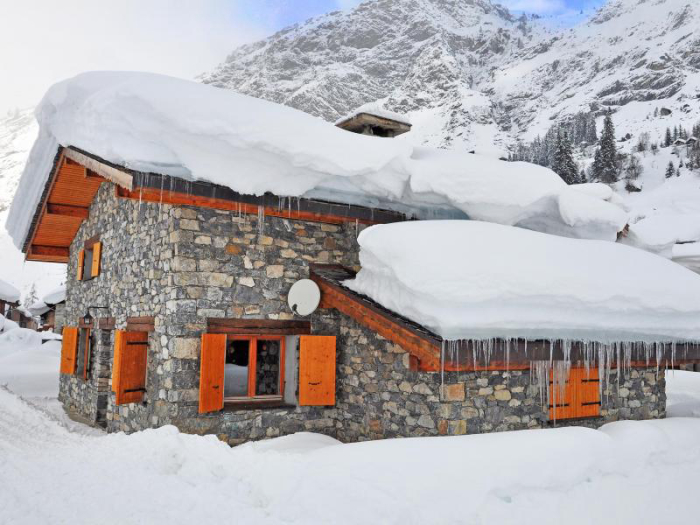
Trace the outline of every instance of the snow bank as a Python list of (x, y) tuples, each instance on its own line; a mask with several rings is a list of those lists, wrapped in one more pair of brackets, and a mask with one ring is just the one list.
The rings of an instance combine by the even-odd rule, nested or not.
[(361, 269), (356, 278), (345, 283), (350, 289), (368, 296), (384, 306), (429, 328), (447, 339), (514, 337), (577, 339), (605, 342), (617, 341), (700, 340), (700, 277), (686, 269), (658, 256), (619, 244), (598, 241), (569, 239), (493, 224), (470, 221), (423, 221), (375, 226), (367, 229), (359, 235)]
[(67, 286), (63, 285), (59, 287), (52, 290), (43, 297), (43, 302), (48, 305), (55, 305), (64, 302), (66, 298), (66, 287)]
[(20, 297), (20, 292), (15, 287), (8, 283), (0, 279), (0, 299), (11, 303), (18, 302)]
[(230, 448), (212, 436), (184, 435), (171, 426), (132, 434), (87, 435), (71, 432), (62, 424), (7, 391), (0, 389), (0, 487), (0, 508), (7, 523), (102, 523), (106, 515), (114, 523), (145, 523), (152, 524), (233, 522), (251, 524), (381, 524), (510, 523), (576, 524), (605, 523), (693, 523), (696, 512), (695, 495), (700, 468), (700, 420), (688, 419), (612, 423), (599, 431), (577, 427), (453, 437), (401, 439), (346, 444), (321, 436), (303, 434)]
[(700, 417), (700, 373), (680, 370), (667, 370), (665, 376), (666, 382), (667, 404), (667, 417)]
[(0, 345), (17, 346), (36, 346), (41, 345), (42, 341), (41, 334), (37, 331), (25, 328), (12, 328), (14, 329), (7, 330), (0, 334)]
[(58, 83), (50, 89), (35, 112), (41, 128), (23, 175), (6, 225), (16, 245), (22, 245), (59, 145), (78, 147), (116, 164), (138, 170), (221, 184), (241, 193), (259, 195), (269, 192), (282, 196), (324, 197), (334, 201), (386, 207), (430, 218), (438, 211), (464, 211), (473, 219), (540, 227), (566, 235), (613, 240), (627, 220), (618, 207), (600, 196), (592, 196), (585, 202), (564, 197), (560, 207), (560, 194), (569, 193), (566, 184), (550, 170), (525, 163), (514, 164), (462, 152), (450, 152), (413, 147), (405, 141), (381, 139), (350, 133), (309, 115), (290, 108), (207, 85), (146, 73), (92, 72)]
[(0, 333), (7, 332), (14, 329), (19, 328), (18, 324), (10, 319), (7, 319), (4, 315), (0, 314)]

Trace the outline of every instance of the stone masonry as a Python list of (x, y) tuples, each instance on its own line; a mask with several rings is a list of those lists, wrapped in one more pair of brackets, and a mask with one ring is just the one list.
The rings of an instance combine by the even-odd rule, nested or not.
[[(59, 397), (68, 410), (111, 431), (132, 431), (172, 424), (188, 433), (212, 433), (232, 444), (306, 430), (324, 433), (347, 442), (389, 437), (474, 433), (551, 426), (528, 371), (450, 373), (442, 374), (410, 371), (407, 352), (337, 311), (320, 310), (311, 317), (313, 334), (337, 336), (337, 401), (335, 407), (301, 407), (296, 405), (248, 410), (241, 409), (198, 415), (200, 341), (208, 318), (294, 319), (286, 303), (287, 290), (299, 279), (308, 277), (308, 263), (335, 263), (358, 268), (357, 228), (354, 224), (340, 226), (270, 217), (240, 216), (234, 212), (202, 208), (153, 204), (117, 198), (112, 184), (104, 182), (73, 243), (68, 268), (65, 324), (75, 327), (89, 306), (108, 306), (107, 310), (91, 310), (93, 317), (114, 317), (116, 329), (124, 329), (128, 317), (155, 316), (155, 330), (150, 332), (145, 401), (116, 407), (111, 382), (114, 338), (112, 330), (95, 330), (92, 368), (86, 382), (81, 375), (61, 376)], [(619, 418), (630, 419), (664, 417), (665, 401), (663, 371), (634, 370), (620, 380), (619, 392), (615, 378), (604, 397), (601, 418), (575, 422), (593, 427)], [(99, 234), (102, 245), (101, 272), (94, 280), (77, 282), (77, 255), (85, 240)]]

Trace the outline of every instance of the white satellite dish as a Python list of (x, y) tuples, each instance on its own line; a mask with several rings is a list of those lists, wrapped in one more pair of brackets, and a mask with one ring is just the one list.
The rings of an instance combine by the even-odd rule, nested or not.
[(317, 308), (320, 302), (321, 294), (318, 285), (313, 281), (309, 279), (303, 279), (296, 282), (291, 288), (288, 294), (288, 303), (291, 311), (300, 316), (307, 316), (313, 313)]

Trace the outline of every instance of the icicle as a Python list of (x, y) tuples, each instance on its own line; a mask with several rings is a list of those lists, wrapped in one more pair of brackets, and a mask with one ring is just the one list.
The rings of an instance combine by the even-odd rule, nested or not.
[(258, 235), (263, 237), (264, 233), (265, 210), (265, 209), (263, 205), (259, 205), (258, 208), (258, 225), (257, 223), (258, 231)]
[(445, 347), (446, 343), (444, 339), (443, 338), (441, 345), (440, 359), (441, 377), (441, 393), (444, 392), (444, 383), (445, 361)]

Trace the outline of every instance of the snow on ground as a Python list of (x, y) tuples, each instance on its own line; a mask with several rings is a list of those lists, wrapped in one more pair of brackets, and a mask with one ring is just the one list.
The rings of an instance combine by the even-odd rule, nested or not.
[[(696, 482), (700, 473), (700, 420), (676, 417), (658, 421), (612, 423), (597, 430), (575, 427), (455, 437), (400, 439), (342, 445), (330, 437), (306, 433), (230, 448), (212, 436), (185, 435), (170, 426), (131, 434), (105, 434), (66, 419), (54, 398), (41, 400), (50, 391), (56, 396), (59, 349), (55, 344), (7, 344), (0, 343), (0, 391), (0, 524), (165, 524), (227, 522), (253, 524), (409, 524), (560, 523), (675, 524), (693, 523), (696, 512)], [(678, 371), (668, 377), (670, 414), (676, 414), (674, 403), (685, 403), (684, 413), (700, 413), (700, 377)], [(48, 386), (41, 377), (51, 369), (55, 375)]]
[[(211, 86), (153, 74), (142, 73), (92, 72), (58, 83), (49, 90), (37, 110), (40, 132), (29, 158), (8, 218), (8, 230), (18, 246), (22, 244), (53, 164), (58, 146), (74, 146), (121, 166), (194, 180), (203, 180), (230, 187), (239, 193), (261, 195), (267, 192), (290, 197), (325, 197), (333, 201), (387, 206), (421, 215), (437, 212), (468, 213), (471, 218), (507, 223), (544, 215), (543, 223), (563, 223), (562, 230), (573, 229), (575, 237), (594, 237), (614, 241), (627, 218), (616, 205), (595, 196), (568, 201), (566, 217), (557, 205), (559, 194), (571, 190), (552, 170), (525, 163), (513, 164), (483, 156), (414, 147), (402, 140), (387, 140), (350, 133), (300, 111)], [(575, 223), (566, 219), (576, 215)]]
[(359, 236), (361, 269), (354, 280), (346, 281), (346, 286), (373, 299), (387, 308), (429, 328), (447, 339), (518, 337), (599, 341), (604, 343), (614, 341), (700, 340), (700, 276), (659, 256), (619, 244), (600, 241), (571, 239), (478, 221), (417, 221), (375, 226), (366, 229)]

